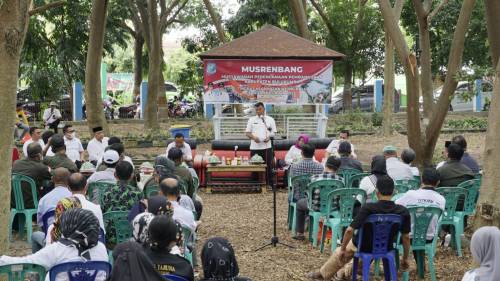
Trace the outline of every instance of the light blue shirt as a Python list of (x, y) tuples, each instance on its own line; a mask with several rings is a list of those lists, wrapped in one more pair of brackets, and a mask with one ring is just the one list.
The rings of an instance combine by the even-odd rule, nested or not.
[[(58, 186), (41, 198), (38, 205), (37, 214), (37, 222), (40, 227), (44, 226), (43, 225), (43, 215), (47, 212), (56, 208), (58, 201), (64, 198), (73, 196), (67, 187), (62, 186)], [(53, 222), (53, 218), (51, 221), (49, 218), (48, 225), (49, 225)]]

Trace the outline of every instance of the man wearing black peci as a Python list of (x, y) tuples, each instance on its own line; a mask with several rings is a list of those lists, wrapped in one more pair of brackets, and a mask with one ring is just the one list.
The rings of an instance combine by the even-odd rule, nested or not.
[(251, 156), (258, 154), (263, 158), (267, 166), (266, 176), (267, 184), (271, 184), (273, 156), (271, 144), (271, 139), (277, 132), (275, 121), (272, 117), (266, 115), (264, 104), (261, 102), (257, 102), (254, 106), (256, 110), (256, 116), (251, 117), (248, 121), (246, 129), (246, 136), (251, 140), (250, 151)]

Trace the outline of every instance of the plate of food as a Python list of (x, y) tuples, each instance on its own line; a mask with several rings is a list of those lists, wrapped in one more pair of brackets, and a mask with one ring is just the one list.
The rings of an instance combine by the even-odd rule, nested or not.
[(252, 164), (261, 164), (265, 163), (264, 159), (259, 155), (255, 154), (257, 155), (254, 155), (254, 156), (250, 158), (249, 163)]
[(213, 155), (208, 158), (208, 164), (214, 166), (222, 163), (220, 159), (217, 156)]

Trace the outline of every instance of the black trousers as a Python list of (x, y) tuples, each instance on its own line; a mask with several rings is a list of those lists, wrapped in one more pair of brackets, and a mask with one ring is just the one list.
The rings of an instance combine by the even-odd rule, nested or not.
[(272, 185), (272, 181), (273, 179), (272, 175), (273, 167), (273, 160), (274, 162), (273, 152), (271, 148), (267, 149), (261, 150), (251, 150), (250, 152), (250, 156), (252, 157), (257, 154), (263, 158), (267, 166), (266, 171), (266, 183), (270, 186)]
[(58, 126), (61, 120), (62, 119), (58, 119), (53, 122), (49, 124), (48, 123), (49, 129), (53, 129), (56, 134), (58, 133)]

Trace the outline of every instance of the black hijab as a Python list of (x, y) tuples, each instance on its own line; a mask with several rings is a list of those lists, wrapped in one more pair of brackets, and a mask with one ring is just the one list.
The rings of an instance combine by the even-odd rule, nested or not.
[(74, 208), (68, 210), (62, 214), (60, 222), (60, 229), (62, 237), (59, 241), (66, 245), (74, 245), (78, 250), (79, 255), (87, 259), (91, 259), (88, 250), (96, 246), (98, 242), (99, 232), (99, 222), (95, 215), (89, 210), (78, 208)]
[(239, 270), (235, 255), (234, 249), (227, 239), (220, 237), (215, 237), (208, 240), (203, 247), (201, 254), (204, 276), (204, 281), (228, 281), (249, 280), (247, 278), (238, 278)]
[(378, 181), (378, 178), (384, 175), (387, 175), (386, 165), (386, 161), (384, 156), (380, 155), (377, 155), (372, 158), (371, 169), (371, 173), (373, 176), (374, 174)]
[(139, 244), (135, 242), (125, 242), (115, 246), (113, 253), (114, 263), (109, 281), (135, 281), (139, 280), (158, 281), (163, 281), (165, 280), (155, 269), (152, 262), (144, 251), (144, 248)]

